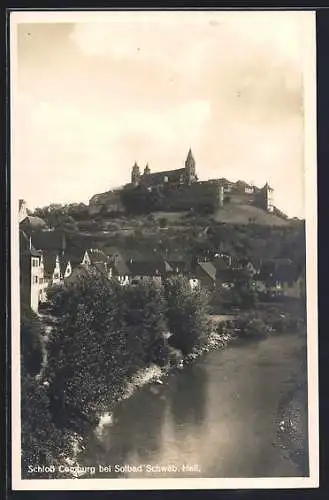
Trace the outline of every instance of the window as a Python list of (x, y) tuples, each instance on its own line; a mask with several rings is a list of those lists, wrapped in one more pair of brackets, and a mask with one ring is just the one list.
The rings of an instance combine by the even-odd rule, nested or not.
[(33, 284), (37, 284), (38, 282), (38, 276), (33, 276)]
[(36, 258), (32, 258), (32, 267), (38, 267), (39, 263), (38, 265), (38, 259)]
[(59, 279), (59, 274), (57, 271), (55, 274), (54, 272), (53, 279)]

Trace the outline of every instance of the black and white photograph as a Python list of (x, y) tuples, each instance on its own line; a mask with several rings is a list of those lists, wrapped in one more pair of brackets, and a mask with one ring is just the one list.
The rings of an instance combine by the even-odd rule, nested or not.
[(15, 490), (57, 490), (306, 488), (319, 486), (317, 307), (316, 66), (315, 13), (310, 11), (96, 10), (92, 11), (20, 11), (10, 13), (11, 230), (12, 350), (12, 485)]

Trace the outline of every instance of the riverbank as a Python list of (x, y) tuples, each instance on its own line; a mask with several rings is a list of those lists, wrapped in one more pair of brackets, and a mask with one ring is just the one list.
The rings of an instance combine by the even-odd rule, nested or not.
[[(113, 411), (122, 402), (131, 398), (140, 390), (147, 385), (152, 385), (159, 386), (163, 385), (165, 379), (176, 371), (184, 370), (191, 362), (195, 361), (205, 354), (215, 350), (223, 348), (237, 337), (232, 330), (231, 333), (218, 334), (216, 328), (219, 323), (231, 322), (233, 317), (227, 316), (217, 316), (213, 321), (213, 329), (206, 344), (194, 349), (193, 352), (185, 356), (176, 349), (171, 349), (170, 357), (171, 361), (163, 367), (153, 364), (138, 371), (127, 384), (121, 396), (117, 401)], [(85, 437), (76, 435), (72, 438), (72, 456), (65, 458), (64, 462), (70, 469), (67, 476), (72, 478), (85, 477), (91, 472), (83, 468), (79, 462), (79, 455), (85, 451)], [(98, 440), (101, 440), (103, 435), (107, 428), (112, 426), (115, 422), (113, 412), (107, 412), (100, 416), (98, 424), (94, 430), (94, 434)]]
[[(138, 371), (129, 381), (123, 389), (121, 397), (117, 400), (115, 406), (112, 411), (116, 409), (123, 401), (131, 399), (134, 396), (146, 386), (150, 384), (152, 393), (158, 394), (165, 382), (166, 377), (170, 374), (181, 371), (189, 365), (193, 365), (200, 358), (205, 354), (214, 351), (219, 350), (224, 347), (235, 339), (241, 337), (241, 330), (236, 328), (241, 318), (231, 316), (212, 317), (213, 327), (206, 344), (194, 349), (188, 356), (183, 356), (181, 352), (174, 349), (170, 350), (170, 361), (165, 366), (161, 367), (155, 364), (150, 365)], [(69, 471), (65, 477), (88, 477), (88, 473), (83, 473), (83, 468), (79, 468), (81, 455), (84, 451), (86, 446), (86, 436), (82, 436), (75, 434), (72, 438), (72, 452), (70, 457), (66, 457), (63, 461), (68, 467)], [(111, 427), (117, 424), (112, 412), (110, 412), (99, 415), (98, 424), (94, 431), (95, 438), (100, 442)], [(284, 315), (281, 317), (276, 314), (271, 318), (271, 323), (276, 320), (276, 328), (283, 326), (286, 321), (291, 325), (291, 319)], [(249, 319), (254, 319), (255, 313), (249, 313)], [(245, 315), (243, 322), (248, 322), (248, 316)], [(276, 333), (275, 328), (270, 328), (269, 331)], [(62, 473), (59, 477), (63, 478)], [(251, 335), (250, 339), (254, 339)]]

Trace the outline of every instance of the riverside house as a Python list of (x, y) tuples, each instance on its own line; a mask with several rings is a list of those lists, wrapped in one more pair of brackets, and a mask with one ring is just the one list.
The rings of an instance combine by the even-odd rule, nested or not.
[(30, 306), (33, 311), (37, 313), (40, 299), (40, 286), (43, 282), (43, 273), (42, 258), (43, 260), (42, 252), (38, 251), (33, 247), (31, 239), (21, 230), (19, 234), (20, 240), (20, 280), (21, 300)]

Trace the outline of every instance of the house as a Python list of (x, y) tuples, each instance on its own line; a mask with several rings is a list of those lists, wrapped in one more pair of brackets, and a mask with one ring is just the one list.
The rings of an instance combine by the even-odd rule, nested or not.
[(107, 275), (108, 278), (111, 278), (112, 274), (112, 270), (109, 264), (109, 259), (104, 252), (98, 249), (89, 248), (91, 249), (75, 248), (71, 247), (60, 256), (61, 279), (64, 280), (70, 277), (73, 271), (76, 267), (83, 266), (87, 267), (94, 266), (101, 272)]
[(40, 302), (47, 302), (47, 287), (63, 283), (63, 257), (66, 246), (66, 237), (64, 232), (60, 231), (48, 231), (38, 230), (31, 233), (31, 237), (33, 245), (42, 252), (43, 256), (42, 263), (43, 271), (44, 275), (42, 284), (40, 286)]
[(173, 270), (171, 266), (165, 260), (159, 259), (141, 260), (137, 260), (129, 259), (128, 266), (130, 270), (132, 283), (136, 283), (150, 279), (154, 282), (161, 284), (163, 279), (172, 274)]
[(289, 259), (276, 259), (265, 261), (262, 265), (257, 283), (261, 282), (266, 288), (266, 292), (273, 296), (284, 296), (294, 298), (298, 298), (302, 296), (303, 292), (303, 272)]
[(79, 280), (84, 277), (92, 277), (99, 276), (108, 282), (108, 275), (104, 272), (104, 268), (95, 264), (91, 264), (87, 266), (82, 264), (79, 264), (73, 268), (71, 273), (65, 280), (66, 283), (73, 283)]
[(217, 272), (216, 268), (213, 263), (209, 261), (203, 262), (198, 261), (195, 267), (195, 276), (199, 281), (200, 285), (210, 291), (215, 290), (216, 286), (216, 282)]
[(38, 312), (40, 297), (40, 287), (43, 283), (43, 271), (42, 260), (43, 256), (41, 251), (37, 251), (32, 244), (31, 238), (26, 235), (23, 231), (20, 231), (20, 280), (21, 300), (28, 304), (34, 312)]
[(45, 294), (45, 289), (49, 286), (61, 284), (62, 280), (60, 261), (60, 257), (57, 252), (46, 250), (43, 253), (43, 259), (44, 277), (43, 290)]
[(25, 201), (26, 200), (21, 199), (19, 201), (19, 212), (18, 217), (19, 225), (28, 215), (27, 209), (27, 205)]
[(20, 223), (20, 228), (29, 234), (30, 234), (34, 231), (40, 229), (46, 229), (47, 225), (45, 221), (39, 217), (27, 215)]
[(188, 277), (190, 275), (191, 271), (191, 267), (190, 263), (183, 260), (173, 259), (175, 260), (167, 259), (166, 260), (166, 261), (170, 267), (171, 267), (172, 271), (170, 271), (173, 275), (177, 275), (184, 276)]
[(73, 268), (70, 256), (66, 253), (59, 255), (60, 272), (61, 278), (63, 281), (71, 275)]
[(256, 260), (252, 260), (248, 258), (244, 258), (246, 259), (240, 259), (240, 262), (242, 266), (242, 268), (247, 274), (250, 278), (253, 278), (260, 273), (260, 263), (256, 262)]
[(80, 264), (87, 266), (95, 266), (103, 272), (111, 274), (110, 259), (102, 250), (93, 248), (89, 248), (84, 251), (82, 259)]
[(220, 256), (212, 260), (212, 263), (216, 270), (216, 289), (219, 290), (222, 288), (231, 288), (233, 281), (233, 274), (234, 274), (229, 265), (229, 261), (224, 257)]
[(131, 277), (131, 272), (126, 262), (122, 256), (117, 249), (113, 249), (110, 251), (110, 255), (108, 255), (109, 261), (110, 272), (111, 278), (117, 280), (122, 286), (129, 285)]

